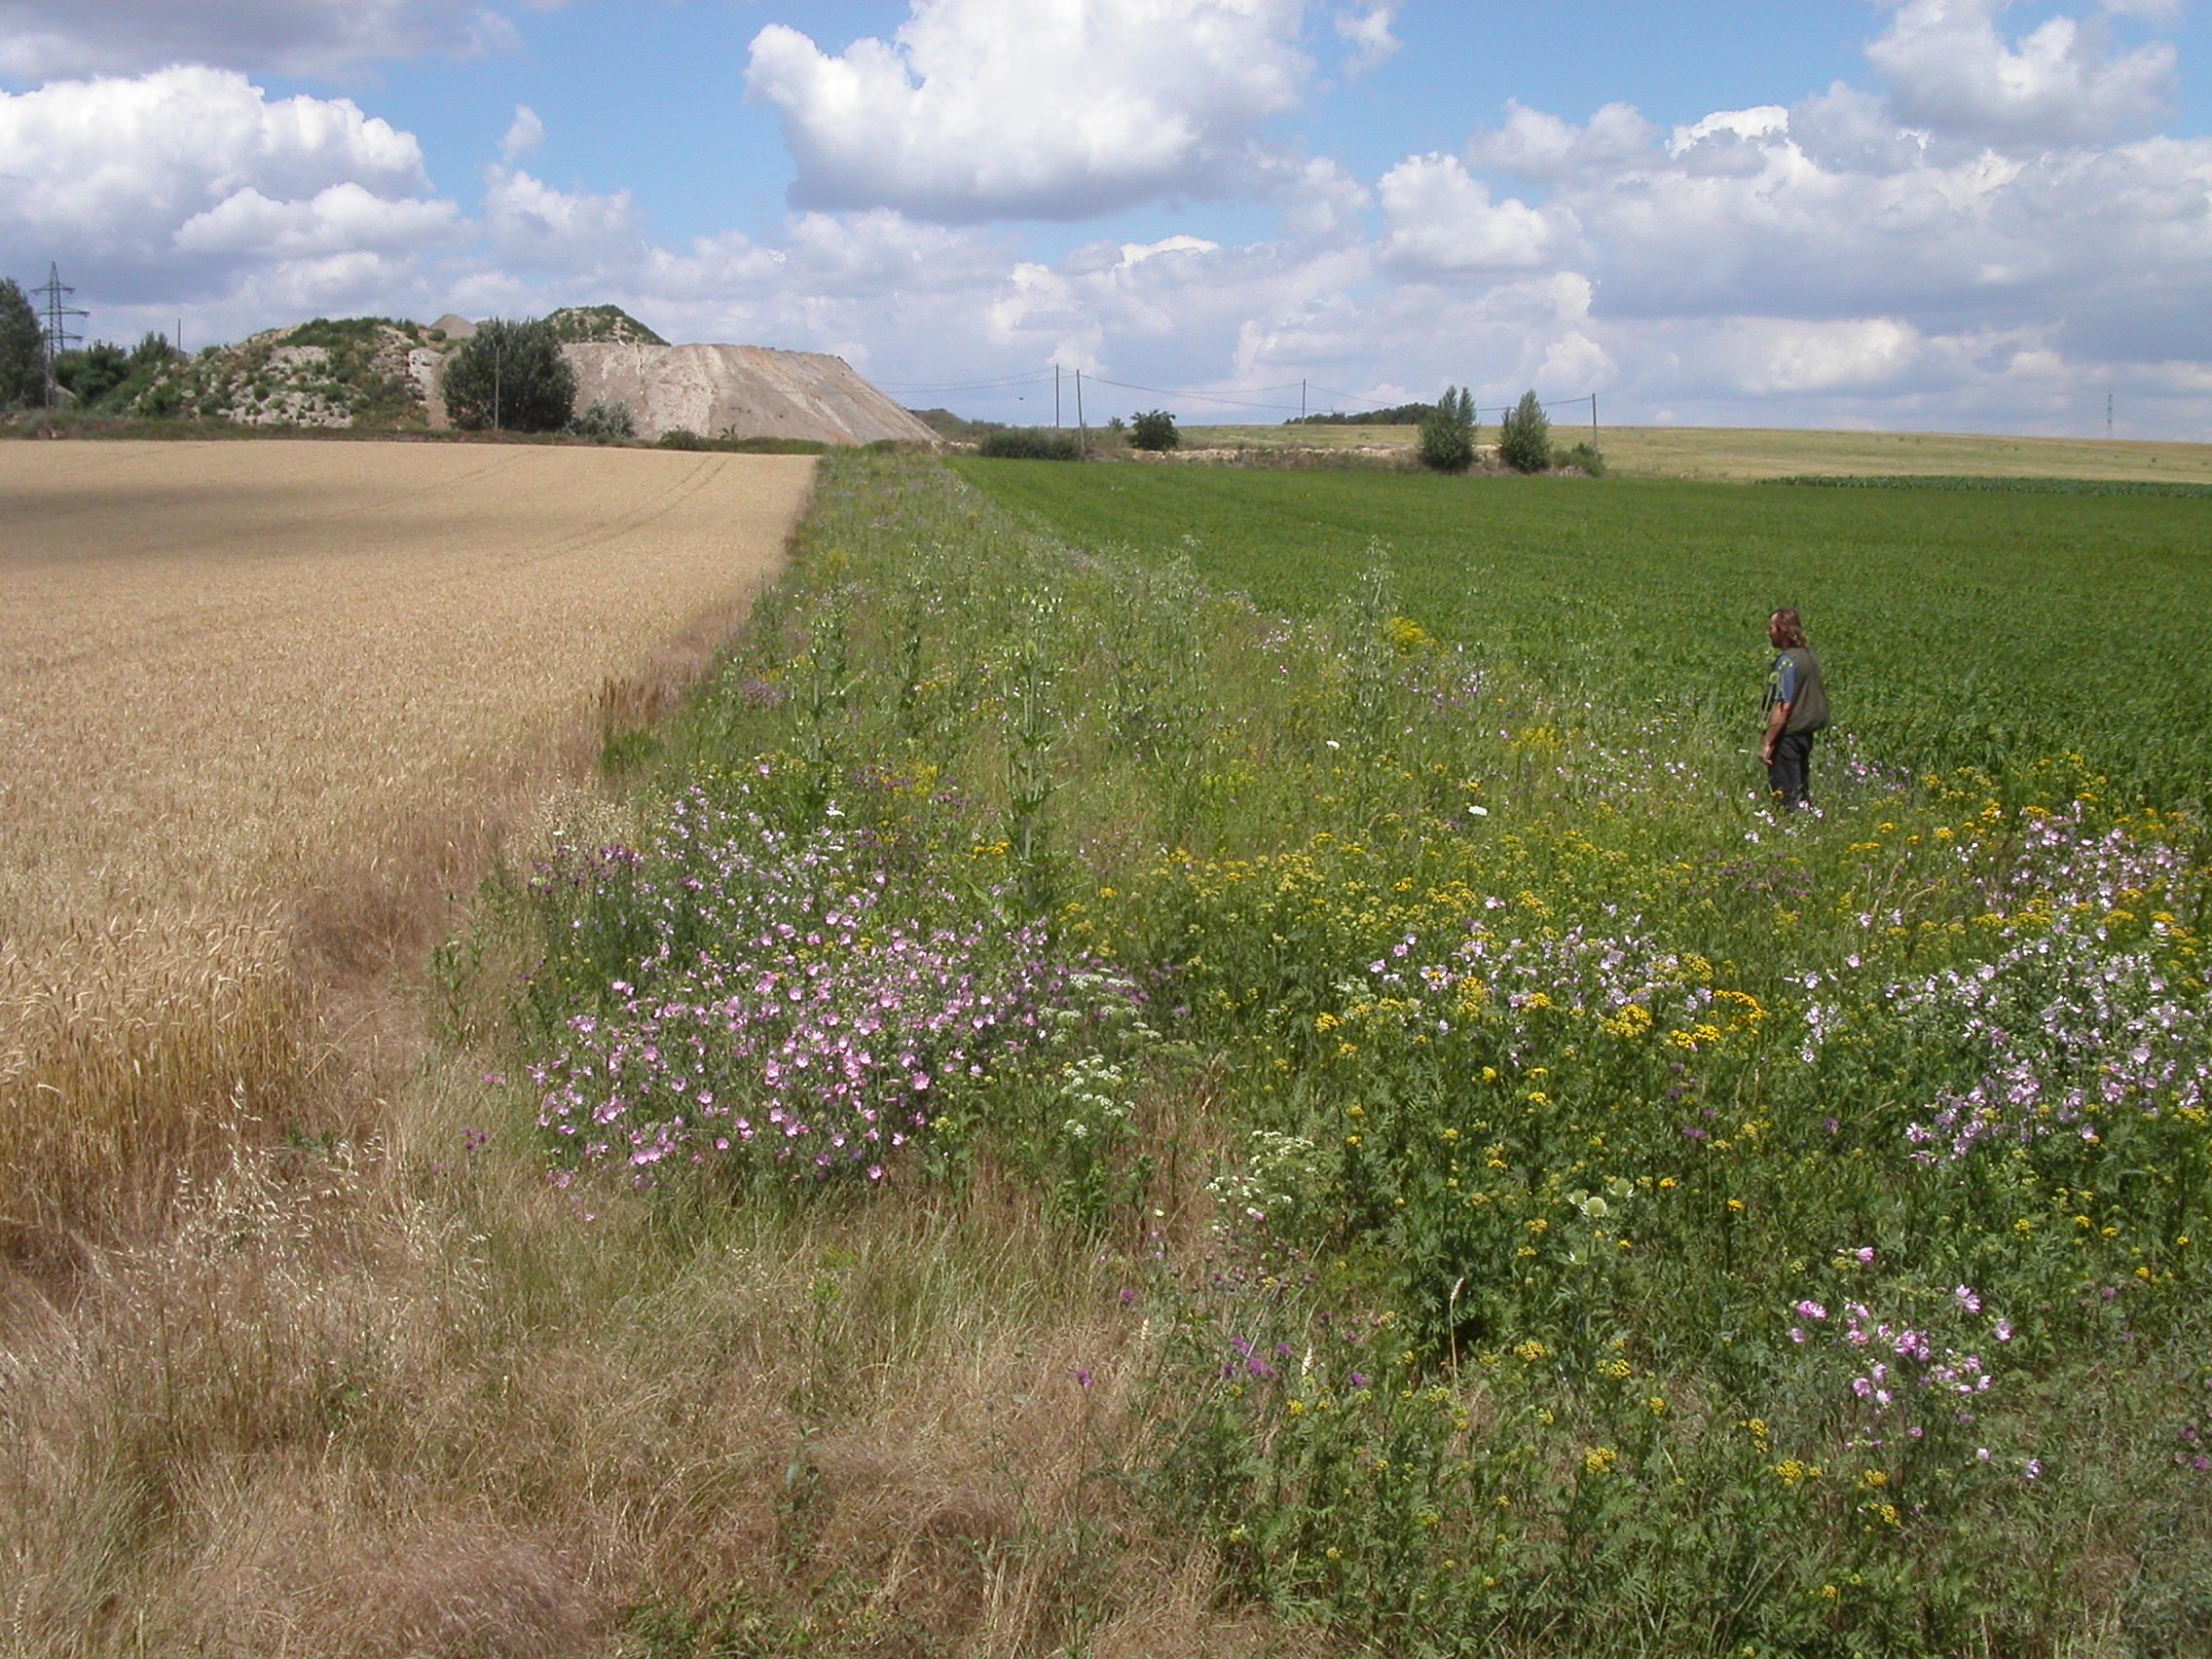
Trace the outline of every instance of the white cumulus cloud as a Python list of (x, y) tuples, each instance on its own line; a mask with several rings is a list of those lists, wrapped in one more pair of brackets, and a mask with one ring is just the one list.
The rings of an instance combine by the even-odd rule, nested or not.
[[(367, 64), (435, 53), (468, 53), (506, 43), (510, 27), (481, 0), (0, 0), (0, 76), (29, 81), (70, 75), (131, 72), (190, 61), (241, 69), (314, 76), (340, 75)], [(559, 4), (561, 0), (529, 0), (533, 5)]]
[(543, 143), (546, 131), (543, 123), (532, 107), (517, 104), (513, 120), (500, 144), (501, 157), (510, 165), (536, 151)]
[(1594, 173), (1607, 173), (1637, 163), (1655, 141), (1658, 132), (1633, 106), (1616, 101), (1600, 108), (1587, 124), (1578, 128), (1554, 115), (1509, 100), (1506, 121), (1500, 129), (1477, 134), (1466, 149), (1466, 160), (1477, 168), (1497, 170), (1536, 183), (1556, 183)]
[(592, 271), (634, 256), (643, 245), (628, 191), (605, 194), (567, 192), (551, 187), (526, 170), (495, 165), (487, 170), (486, 226), (493, 251), (507, 270)]
[(1335, 31), (1353, 49), (1346, 66), (1347, 73), (1356, 76), (1371, 72), (1402, 49), (1403, 43), (1392, 31), (1398, 5), (1370, 0), (1364, 6), (1338, 11), (1334, 18)]
[(1873, 389), (1893, 385), (1914, 368), (1924, 346), (1919, 330), (1901, 319), (1882, 317), (1811, 322), (1765, 318), (1734, 319), (1717, 332), (1712, 344), (1715, 364), (1732, 379), (1736, 390), (1753, 395)]
[(1889, 82), (1891, 105), (1901, 122), (1966, 140), (2010, 146), (2093, 142), (2154, 131), (2172, 108), (2177, 88), (2175, 48), (2163, 42), (2117, 53), (2105, 19), (2055, 16), (2016, 42), (2006, 39), (1997, 22), (2009, 0), (1904, 0), (1887, 31), (1867, 47), (1867, 57)]
[(1571, 240), (1571, 224), (1560, 210), (1532, 207), (1516, 198), (1493, 203), (1488, 185), (1472, 177), (1458, 158), (1432, 154), (1404, 160), (1383, 176), (1378, 189), (1387, 227), (1381, 256), (1387, 267), (1416, 277), (1473, 277), (1538, 270), (1556, 261)]
[(56, 82), (22, 94), (0, 94), (0, 244), (35, 250), (120, 294), (157, 286), (193, 292), (240, 259), (346, 249), (383, 255), (450, 241), (456, 217), (451, 203), (432, 200), (418, 141), (344, 99), (271, 98), (236, 71), (178, 66), (139, 77)]
[(462, 233), (456, 204), (448, 201), (381, 198), (351, 181), (327, 188), (308, 200), (276, 201), (248, 186), (187, 221), (174, 233), (174, 245), (185, 252), (292, 259), (358, 252), (403, 252), (460, 240)]
[(831, 56), (796, 29), (773, 23), (754, 37), (747, 73), (749, 91), (777, 108), (798, 175), (792, 195), (796, 205), (836, 208), (890, 206), (915, 217), (960, 224), (995, 217), (1082, 218), (1179, 190), (1218, 190), (1235, 167), (1259, 122), (1295, 105), (1311, 65), (1297, 46), (1305, 0), (913, 0), (911, 15), (890, 41), (866, 38)]

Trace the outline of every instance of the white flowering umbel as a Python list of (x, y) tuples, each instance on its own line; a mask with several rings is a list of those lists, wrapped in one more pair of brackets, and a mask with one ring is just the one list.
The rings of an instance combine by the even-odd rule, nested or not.
[(1096, 1053), (1088, 1053), (1062, 1067), (1058, 1094), (1068, 1114), (1061, 1125), (1061, 1133), (1073, 1142), (1117, 1140), (1134, 1116), (1134, 1105), (1126, 1096), (1127, 1080), (1124, 1070)]
[(1050, 1049), (1074, 1054), (1060, 1064), (1051, 1100), (1051, 1116), (1043, 1128), (1061, 1173), (1057, 1183), (1060, 1198), (1080, 1218), (1096, 1223), (1116, 1201), (1134, 1198), (1146, 1180), (1147, 1162), (1136, 1148), (1137, 1080), (1140, 1057), (1160, 1043), (1160, 1035), (1142, 1017), (1134, 987), (1125, 977), (1107, 972), (1084, 970), (1070, 976), (1068, 1005), (1051, 1015), (1046, 1042)]
[(1218, 1205), (1216, 1231), (1235, 1234), (1253, 1227), (1277, 1235), (1293, 1234), (1330, 1189), (1334, 1173), (1321, 1149), (1308, 1137), (1261, 1128), (1252, 1130), (1247, 1138), (1243, 1166), (1216, 1176), (1205, 1188)]

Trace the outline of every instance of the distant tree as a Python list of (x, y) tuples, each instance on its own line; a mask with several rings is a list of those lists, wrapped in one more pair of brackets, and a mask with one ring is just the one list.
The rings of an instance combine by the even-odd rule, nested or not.
[(130, 358), (119, 345), (97, 340), (83, 350), (63, 352), (54, 360), (53, 373), (55, 383), (70, 393), (79, 408), (92, 409), (130, 376)]
[(1502, 419), (1500, 430), (1499, 455), (1507, 465), (1522, 473), (1533, 473), (1548, 469), (1553, 461), (1550, 438), (1550, 422), (1531, 388), (1525, 392), (1516, 407)]
[(36, 312), (18, 284), (12, 278), (0, 279), (0, 407), (34, 404), (43, 401), (45, 382), (44, 336)]
[(1136, 414), (1129, 425), (1129, 444), (1136, 449), (1155, 452), (1165, 452), (1177, 449), (1182, 441), (1172, 414), (1162, 409)]
[(176, 355), (165, 334), (149, 331), (140, 340), (129, 355), (129, 365), (132, 373), (161, 368)]
[(1339, 411), (1289, 418), (1283, 424), (1346, 425), (1418, 425), (1435, 412), (1436, 405), (1418, 402), (1351, 414)]
[(577, 390), (573, 370), (563, 355), (555, 331), (545, 321), (492, 318), (480, 324), (474, 335), (460, 346), (448, 360), (441, 387), (448, 414), (457, 426), (472, 430), (495, 428), (531, 432), (558, 431), (570, 423)]
[(1475, 454), (1474, 408), (1471, 393), (1449, 386), (1435, 407), (1420, 421), (1418, 452), (1423, 464), (1440, 471), (1463, 472), (1472, 464)]

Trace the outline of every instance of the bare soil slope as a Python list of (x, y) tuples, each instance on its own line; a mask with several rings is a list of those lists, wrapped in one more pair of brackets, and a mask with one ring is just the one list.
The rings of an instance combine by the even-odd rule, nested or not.
[(120, 1174), (161, 1164), (253, 1114), (283, 1124), (326, 1068), (321, 979), (377, 977), (429, 900), (465, 890), (503, 828), (599, 738), (593, 712), (621, 724), (687, 668), (667, 655), (691, 638), (694, 663), (773, 571), (812, 483), (811, 459), (521, 447), (175, 442), (0, 445), (0, 1240), (54, 1224)]
[(738, 435), (805, 439), (839, 445), (892, 440), (934, 445), (936, 434), (835, 356), (739, 345), (654, 346), (638, 344), (576, 344), (563, 349), (578, 374), (577, 407), (601, 398), (629, 404), (641, 438), (651, 440), (678, 428), (713, 437), (726, 430)]

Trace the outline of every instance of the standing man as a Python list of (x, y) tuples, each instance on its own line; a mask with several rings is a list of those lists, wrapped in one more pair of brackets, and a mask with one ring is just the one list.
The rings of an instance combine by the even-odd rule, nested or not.
[(1815, 734), (1828, 724), (1828, 710), (1818, 660), (1807, 645), (1797, 609), (1781, 608), (1770, 614), (1769, 637), (1778, 653), (1769, 674), (1762, 710), (1766, 724), (1759, 756), (1768, 768), (1770, 785), (1786, 808), (1809, 807), (1809, 760)]

